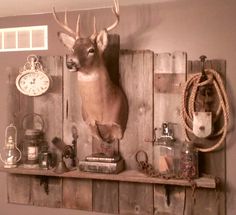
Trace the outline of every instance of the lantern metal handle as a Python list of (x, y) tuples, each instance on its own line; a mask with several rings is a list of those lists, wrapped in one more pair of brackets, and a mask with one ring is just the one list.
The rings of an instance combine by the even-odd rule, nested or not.
[[(31, 114), (27, 114), (23, 117), (22, 124), (23, 129), (26, 130), (27, 128), (25, 126), (25, 122), (27, 118), (31, 117), (36, 118), (37, 117), (41, 120), (39, 122), (41, 126), (41, 129), (38, 129), (42, 131), (44, 130), (44, 125), (45, 127), (44, 122), (44, 121), (41, 115), (37, 113), (29, 113)], [(33, 119), (33, 123), (34, 125), (34, 121)]]

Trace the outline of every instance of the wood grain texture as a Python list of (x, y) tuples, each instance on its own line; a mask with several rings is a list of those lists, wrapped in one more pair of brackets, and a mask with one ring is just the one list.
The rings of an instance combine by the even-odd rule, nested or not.
[(149, 184), (139, 184), (135, 183), (121, 182), (119, 191), (120, 195), (119, 206), (120, 204), (120, 214), (129, 215), (137, 214), (142, 215), (149, 215), (153, 214), (153, 185)]
[(95, 180), (94, 180), (93, 181), (93, 211), (104, 213), (106, 213), (117, 214), (119, 210), (118, 201), (119, 201), (118, 197), (119, 193), (118, 191), (119, 187), (117, 182)]
[(31, 200), (33, 205), (40, 206), (57, 208), (62, 207), (62, 179), (53, 177), (49, 177), (48, 180), (48, 187), (49, 193), (47, 194), (44, 189), (44, 186), (40, 184), (40, 181), (42, 176), (32, 176), (31, 193)]
[(43, 96), (34, 97), (34, 112), (41, 115), (45, 123), (45, 128), (44, 128), (46, 139), (50, 145), (51, 140), (56, 136), (62, 138), (63, 133), (62, 132), (62, 125), (63, 127), (62, 118), (62, 91), (63, 85), (62, 87), (63, 82), (62, 78), (63, 70), (63, 58), (59, 56), (48, 56), (46, 57), (41, 57), (40, 60), (42, 64), (44, 69), (49, 73), (52, 78), (53, 82), (52, 88), (45, 94), (41, 95)]
[(200, 215), (204, 214), (211, 215), (225, 215), (224, 208), (222, 208), (221, 198), (220, 196), (221, 194), (215, 190), (201, 189), (196, 189), (194, 193), (193, 192), (191, 188), (186, 188), (186, 201), (184, 215)]
[[(122, 172), (118, 174), (108, 174), (96, 173), (84, 172), (76, 170), (67, 172), (62, 174), (57, 174), (51, 170), (30, 169), (27, 169), (19, 167), (15, 169), (6, 169), (2, 167), (0, 167), (0, 171), (15, 174), (29, 175), (48, 176), (61, 178), (82, 179), (92, 179), (112, 181), (127, 182), (141, 183), (152, 184), (175, 185), (178, 186), (189, 186), (189, 188), (192, 184), (188, 180), (178, 179), (167, 179), (150, 177), (136, 170), (127, 170)], [(193, 180), (196, 183), (197, 187), (215, 189), (217, 186), (217, 182), (216, 178), (212, 177), (201, 177)]]
[[(175, 135), (179, 140), (183, 140), (179, 118), (181, 89), (185, 78), (186, 66), (186, 55), (180, 51), (172, 54), (161, 54), (155, 55), (149, 51), (121, 51), (119, 64), (120, 70), (120, 83), (124, 90), (129, 103), (129, 118), (125, 135), (120, 144), (120, 151), (126, 162), (127, 171), (117, 175), (94, 174), (75, 171), (69, 172), (62, 175), (56, 175), (52, 172), (33, 170), (29, 174), (55, 176), (49, 178), (49, 196), (45, 193), (44, 189), (40, 184), (40, 177), (28, 176), (27, 170), (8, 170), (9, 173), (18, 173), (8, 176), (8, 203), (32, 204), (37, 206), (54, 207), (61, 207), (100, 212), (112, 214), (116, 213), (127, 214), (194, 215), (202, 214), (221, 215), (225, 214), (225, 170), (225, 149), (211, 153), (201, 154), (200, 159), (201, 164), (200, 171), (209, 174), (218, 176), (222, 182), (219, 191), (197, 188), (192, 199), (192, 189), (183, 187), (191, 185), (186, 181), (164, 180), (149, 178), (138, 172), (134, 157), (136, 152), (141, 149), (147, 151), (151, 164), (155, 158), (152, 144), (144, 141), (153, 138), (153, 127), (160, 127), (162, 122), (166, 121), (176, 123), (175, 129)], [(43, 64), (53, 77), (53, 88), (45, 95), (35, 98), (30, 98), (19, 94), (14, 85), (14, 78), (17, 71), (9, 69), (9, 89), (11, 100), (8, 105), (10, 112), (8, 117), (9, 121), (14, 121), (20, 127), (20, 121), (25, 114), (33, 111), (42, 114), (46, 120), (46, 137), (49, 143), (54, 136), (62, 137), (66, 144), (72, 144), (72, 128), (76, 128), (79, 136), (77, 144), (77, 158), (82, 159), (93, 152), (97, 151), (95, 143), (89, 133), (88, 128), (82, 119), (80, 109), (81, 103), (78, 94), (78, 89), (76, 73), (69, 73), (64, 67), (65, 58), (57, 57), (41, 57)], [(206, 63), (207, 68), (215, 69), (225, 77), (225, 61), (213, 60)], [(214, 179), (201, 178), (197, 180), (198, 186), (214, 188), (216, 184)], [(199, 71), (200, 67), (199, 61), (188, 61), (188, 76)], [(169, 191), (169, 201), (167, 205), (165, 185)], [(23, 130), (19, 128), (22, 138)], [(114, 81), (118, 78), (117, 73)], [(161, 186), (159, 183), (167, 184)]]
[[(166, 92), (162, 92), (165, 90), (161, 90), (161, 93), (157, 90), (154, 91), (154, 127), (160, 129), (163, 122), (167, 122), (174, 123), (174, 133), (175, 137), (179, 140), (183, 140), (182, 128), (180, 118), (181, 97), (182, 87), (185, 80), (186, 68), (186, 60), (187, 58), (186, 53), (180, 52), (175, 52), (171, 54), (167, 53), (159, 54), (155, 55), (154, 62), (154, 76), (158, 78), (159, 77), (168, 77), (165, 83)], [(158, 83), (159, 82), (155, 82), (155, 89), (159, 88)], [(178, 77), (178, 79), (173, 82), (172, 78)]]
[(23, 175), (13, 174), (8, 174), (7, 177), (7, 195), (8, 203), (26, 204), (28, 205), (32, 204), (31, 201), (31, 180), (32, 176)]
[[(133, 169), (137, 169), (137, 164), (135, 159), (135, 155), (139, 149), (147, 152), (150, 162), (152, 163), (153, 154), (152, 149), (152, 143), (145, 142), (145, 140), (153, 138), (153, 52), (149, 51), (122, 51), (120, 57), (120, 65), (121, 83), (127, 96), (129, 107), (129, 114), (126, 132), (120, 144), (120, 151), (126, 162), (126, 167), (128, 170)], [(140, 184), (120, 183), (120, 194), (119, 198), (120, 206), (120, 214), (153, 214), (153, 186), (151, 185)]]
[(147, 152), (150, 162), (152, 162), (152, 143), (145, 142), (146, 139), (152, 139), (153, 135), (153, 52), (149, 51), (122, 51), (120, 57), (120, 65), (121, 83), (123, 87), (124, 91), (127, 96), (129, 108), (129, 114), (127, 126), (124, 137), (121, 141), (120, 146), (120, 151), (126, 162), (126, 169), (136, 169), (137, 165), (135, 159), (135, 155), (137, 151), (142, 149)]
[[(59, 56), (49, 56), (45, 57), (41, 57), (40, 62), (42, 63), (43, 67), (52, 78), (53, 82), (52, 88), (44, 95), (33, 98), (34, 102), (34, 113), (40, 114), (44, 121), (44, 125), (45, 139), (48, 143), (48, 145), (51, 145), (51, 140), (56, 136), (62, 138), (63, 135), (62, 130), (63, 123), (62, 122), (62, 85), (63, 63), (63, 58)], [(43, 187), (39, 185), (40, 181), (39, 177), (32, 177), (32, 200), (34, 205), (50, 207), (61, 207), (62, 183), (60, 178), (49, 178), (49, 196), (44, 192)]]
[[(169, 53), (158, 54), (154, 56), (154, 78), (155, 76), (154, 85), (154, 127), (158, 129), (160, 135), (163, 122), (173, 123), (171, 129), (174, 130), (174, 135), (177, 141), (183, 141), (182, 127), (180, 118), (181, 98), (182, 86), (185, 81), (186, 67), (186, 60), (187, 58), (186, 53), (180, 52), (175, 52), (171, 54)], [(160, 185), (155, 185), (154, 194), (154, 200), (155, 214), (166, 215), (175, 215), (183, 213), (185, 196), (185, 189), (182, 187), (178, 187), (170, 186), (166, 188)], [(159, 153), (155, 150), (154, 146), (154, 167), (158, 166)], [(167, 203), (166, 189), (168, 188), (169, 192), (168, 193), (170, 202)]]
[[(22, 120), (24, 115), (29, 112), (32, 112), (33, 108), (33, 99), (23, 95), (17, 90), (15, 83), (16, 78), (19, 73), (18, 69), (11, 68), (7, 68), (6, 71), (8, 75), (7, 86), (7, 111), (8, 109), (7, 115), (7, 119), (8, 125), (13, 122), (17, 129), (18, 138), (17, 143), (19, 148), (22, 150), (23, 146), (24, 130), (23, 131)], [(8, 174), (7, 188), (8, 202), (11, 203), (27, 204), (31, 204), (31, 197), (30, 193), (31, 189), (30, 184), (31, 186), (31, 177), (26, 175), (20, 175), (13, 174), (9, 175)]]
[[(226, 181), (225, 177), (225, 165), (226, 167), (225, 158), (226, 154), (225, 153), (225, 144), (222, 149), (214, 152), (204, 153), (199, 153), (199, 167), (200, 173), (212, 175), (220, 178), (220, 186), (217, 188), (219, 193), (217, 199), (213, 192), (209, 190), (203, 190), (199, 191), (199, 193), (196, 197), (196, 202), (201, 201), (197, 204), (201, 205), (202, 198), (201, 196), (206, 196), (206, 201), (202, 203), (203, 209), (205, 204), (212, 205), (212, 207), (208, 209), (213, 211), (209, 214), (225, 214), (225, 192), (226, 188), (225, 185)], [(226, 70), (226, 64), (225, 60), (208, 60), (205, 64), (205, 68), (210, 68), (216, 70), (221, 76), (223, 82), (225, 82)], [(197, 61), (188, 61), (188, 68), (187, 75), (189, 76), (195, 73), (199, 73), (201, 70), (201, 62), (196, 60)], [(204, 144), (211, 145), (215, 143), (218, 139), (204, 139)], [(196, 206), (195, 212), (200, 214), (201, 206)], [(221, 126), (222, 121), (219, 121), (217, 126)], [(217, 101), (216, 93), (214, 101)], [(215, 108), (213, 105), (213, 109)]]
[(77, 79), (77, 73), (71, 73), (67, 70), (65, 62), (67, 58), (64, 58), (64, 63), (63, 86), (63, 96), (64, 94), (63, 103), (63, 138), (66, 144), (71, 144), (73, 139), (72, 134), (72, 128), (76, 129), (78, 134), (77, 147), (77, 160), (82, 159), (83, 159), (88, 155), (92, 153), (92, 137), (91, 137), (89, 129), (87, 125), (83, 120), (82, 118), (81, 105), (81, 100), (79, 94), (79, 89)]
[(154, 196), (154, 214), (157, 215), (183, 215), (183, 213), (185, 205), (185, 189), (181, 187), (177, 186), (161, 185), (155, 185)]
[[(73, 140), (72, 129), (76, 129), (78, 135), (77, 144), (76, 149), (77, 147), (76, 156), (77, 154), (76, 163), (80, 160), (85, 159), (86, 156), (92, 154), (92, 138), (90, 134), (88, 126), (85, 123), (82, 118), (81, 105), (81, 100), (79, 94), (79, 88), (77, 80), (77, 73), (71, 73), (67, 70), (66, 63), (66, 59), (64, 56), (63, 67), (64, 65), (63, 82), (63, 96), (64, 94), (63, 103), (63, 139), (66, 144), (71, 144)], [(89, 210), (93, 209), (92, 208), (92, 181), (76, 180), (72, 180), (68, 179), (63, 181), (63, 203), (64, 207), (69, 208)], [(78, 189), (80, 188), (86, 192), (86, 195), (81, 193)], [(76, 195), (74, 196), (67, 193), (71, 191)]]
[(84, 210), (88, 211), (92, 211), (92, 193), (91, 191), (92, 181), (87, 179), (78, 179), (64, 178), (63, 181), (63, 207), (66, 208)]

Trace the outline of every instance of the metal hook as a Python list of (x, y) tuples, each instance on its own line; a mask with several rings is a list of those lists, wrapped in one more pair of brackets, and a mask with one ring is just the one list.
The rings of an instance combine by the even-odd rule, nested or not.
[(201, 67), (202, 77), (201, 80), (202, 78), (201, 82), (202, 81), (206, 80), (207, 76), (206, 78), (205, 66), (205, 62), (207, 58), (205, 55), (202, 55), (199, 57), (201, 62)]

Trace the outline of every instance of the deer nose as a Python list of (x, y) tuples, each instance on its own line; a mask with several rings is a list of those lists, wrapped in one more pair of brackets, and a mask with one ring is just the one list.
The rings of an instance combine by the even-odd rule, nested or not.
[(66, 65), (69, 70), (70, 71), (75, 72), (79, 70), (80, 66), (78, 60), (76, 59), (72, 56), (73, 57), (69, 56), (68, 56), (66, 61)]

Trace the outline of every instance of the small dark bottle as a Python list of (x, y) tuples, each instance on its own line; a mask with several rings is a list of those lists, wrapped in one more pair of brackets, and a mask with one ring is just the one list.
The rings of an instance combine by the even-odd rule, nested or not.
[(46, 170), (50, 168), (52, 158), (52, 154), (48, 151), (48, 146), (43, 146), (41, 152), (39, 154), (39, 167), (42, 169), (46, 169)]

